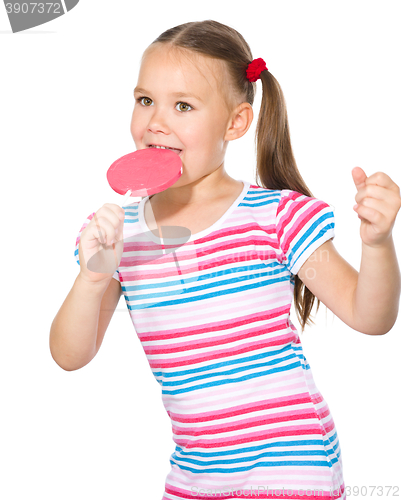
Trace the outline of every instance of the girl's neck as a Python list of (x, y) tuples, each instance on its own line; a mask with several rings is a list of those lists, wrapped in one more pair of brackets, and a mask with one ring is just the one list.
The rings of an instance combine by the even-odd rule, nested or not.
[(224, 169), (223, 163), (218, 169), (192, 183), (177, 187), (172, 186), (167, 190), (157, 194), (158, 201), (162, 204), (166, 203), (170, 207), (175, 206), (178, 208), (185, 206), (190, 206), (195, 207), (212, 201), (217, 198), (224, 197), (228, 191), (236, 188), (241, 182), (230, 177)]

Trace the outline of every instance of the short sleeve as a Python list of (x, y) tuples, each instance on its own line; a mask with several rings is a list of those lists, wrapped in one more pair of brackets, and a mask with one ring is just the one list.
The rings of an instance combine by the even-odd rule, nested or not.
[[(79, 266), (79, 245), (81, 234), (83, 231), (87, 226), (93, 217), (95, 213), (96, 212), (91, 213), (84, 222), (80, 230), (76, 239), (74, 256)], [(119, 274), (118, 270), (116, 270), (112, 277), (118, 281), (120, 281), (119, 278)]]
[(306, 196), (298, 192), (291, 190), (282, 190), (276, 214), (276, 232), (281, 253), (282, 262), (294, 276), (299, 270), (305, 262), (317, 248), (330, 239), (334, 238), (335, 221), (333, 209), (330, 205), (321, 200)]

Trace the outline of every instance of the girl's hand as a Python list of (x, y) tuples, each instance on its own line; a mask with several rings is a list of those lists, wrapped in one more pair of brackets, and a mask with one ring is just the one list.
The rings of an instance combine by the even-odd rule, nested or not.
[(122, 258), (123, 248), (123, 229), (125, 212), (122, 208), (115, 204), (110, 204), (106, 203), (96, 212), (90, 222), (82, 232), (79, 244), (79, 253), (80, 273), (83, 279), (92, 283), (110, 279), (118, 267)]
[(381, 246), (391, 235), (397, 213), (401, 207), (400, 187), (392, 181), (388, 175), (382, 172), (377, 172), (368, 177), (366, 175), (362, 168), (356, 166), (352, 171), (353, 180), (357, 189), (357, 193), (355, 197), (357, 204), (354, 208), (361, 220), (360, 236), (364, 244), (368, 246), (375, 247)]

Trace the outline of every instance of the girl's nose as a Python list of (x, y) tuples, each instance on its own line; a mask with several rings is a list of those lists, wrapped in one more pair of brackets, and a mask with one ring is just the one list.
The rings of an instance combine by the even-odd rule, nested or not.
[(168, 134), (170, 133), (170, 129), (168, 125), (165, 113), (164, 113), (159, 109), (153, 112), (148, 124), (148, 131), (152, 133), (161, 133)]

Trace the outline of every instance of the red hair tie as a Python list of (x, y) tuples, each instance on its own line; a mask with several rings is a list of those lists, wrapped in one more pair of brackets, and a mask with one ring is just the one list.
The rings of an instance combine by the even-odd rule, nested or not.
[(256, 82), (260, 77), (260, 73), (265, 70), (269, 70), (267, 69), (265, 61), (261, 58), (257, 58), (259, 59), (254, 59), (248, 66), (246, 72), (247, 79), (251, 82)]

